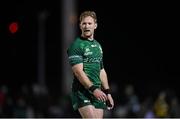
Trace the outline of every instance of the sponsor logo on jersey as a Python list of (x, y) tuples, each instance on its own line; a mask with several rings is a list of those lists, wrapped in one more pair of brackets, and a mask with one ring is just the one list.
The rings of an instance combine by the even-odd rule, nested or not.
[(84, 100), (84, 103), (86, 103), (90, 102), (90, 100)]
[(84, 55), (87, 56), (88, 55), (92, 55), (94, 53), (92, 52), (91, 52), (89, 48), (86, 48), (85, 51)]

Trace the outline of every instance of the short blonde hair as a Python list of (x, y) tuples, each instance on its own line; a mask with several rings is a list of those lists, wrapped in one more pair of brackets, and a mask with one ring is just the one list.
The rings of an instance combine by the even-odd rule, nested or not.
[(94, 20), (96, 24), (97, 22), (97, 17), (95, 12), (93, 11), (86, 11), (82, 12), (79, 19), (81, 23), (82, 19), (83, 19), (88, 16), (92, 17)]

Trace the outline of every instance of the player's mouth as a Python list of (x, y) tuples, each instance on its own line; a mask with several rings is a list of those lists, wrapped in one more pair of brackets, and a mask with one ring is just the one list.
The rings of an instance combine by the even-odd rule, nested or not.
[(90, 32), (90, 30), (84, 30), (84, 32)]

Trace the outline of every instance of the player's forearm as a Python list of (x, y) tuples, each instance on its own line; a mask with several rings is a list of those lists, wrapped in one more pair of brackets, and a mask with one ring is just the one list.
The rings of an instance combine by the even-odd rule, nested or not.
[(109, 87), (107, 75), (104, 69), (103, 68), (100, 72), (100, 77), (102, 84), (103, 88), (105, 89), (109, 89), (111, 87)]
[(87, 76), (84, 71), (75, 71), (74, 73), (77, 78), (82, 85), (87, 89), (89, 89), (89, 86), (90, 88), (93, 84), (92, 83)]
[(89, 89), (93, 84), (92, 83), (89, 79), (85, 73), (83, 69), (83, 63), (79, 63), (81, 64), (77, 64), (72, 67), (73, 72), (81, 84), (87, 89)]

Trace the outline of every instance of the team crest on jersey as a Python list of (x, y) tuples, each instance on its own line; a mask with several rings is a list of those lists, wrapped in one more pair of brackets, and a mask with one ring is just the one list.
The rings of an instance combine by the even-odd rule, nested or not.
[(97, 47), (96, 43), (95, 45), (91, 45), (91, 47)]

